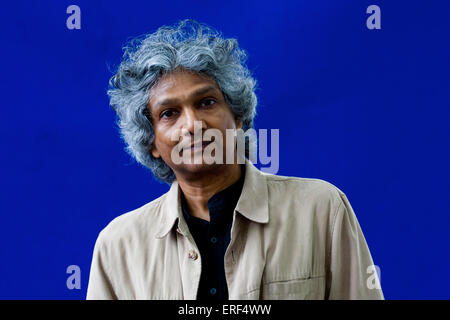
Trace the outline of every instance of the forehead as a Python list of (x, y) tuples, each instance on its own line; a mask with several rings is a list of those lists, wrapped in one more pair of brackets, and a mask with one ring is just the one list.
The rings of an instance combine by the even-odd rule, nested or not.
[(175, 71), (161, 77), (157, 83), (150, 90), (149, 104), (152, 106), (165, 99), (184, 99), (189, 98), (190, 94), (200, 88), (208, 86), (209, 87), (213, 86), (220, 91), (220, 90), (215, 80), (203, 75), (194, 72), (186, 71)]

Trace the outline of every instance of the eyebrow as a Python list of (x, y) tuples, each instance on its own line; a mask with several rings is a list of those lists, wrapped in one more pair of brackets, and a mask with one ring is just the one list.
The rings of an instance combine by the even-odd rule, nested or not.
[[(199, 96), (203, 95), (211, 91), (215, 91), (219, 90), (215, 87), (216, 86), (210, 85), (203, 87), (196, 90), (188, 97), (193, 98), (195, 98)], [(161, 106), (174, 104), (178, 102), (180, 100), (176, 98), (167, 98), (156, 102), (153, 108), (154, 110), (158, 110)]]

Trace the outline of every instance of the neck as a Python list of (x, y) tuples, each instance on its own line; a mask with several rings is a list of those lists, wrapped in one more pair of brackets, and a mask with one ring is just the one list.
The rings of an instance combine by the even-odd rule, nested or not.
[(177, 176), (178, 183), (185, 197), (188, 211), (191, 215), (205, 220), (210, 221), (209, 210), (207, 204), (209, 199), (214, 195), (230, 186), (239, 180), (242, 174), (242, 169), (240, 165), (236, 163), (232, 165), (221, 165), (218, 169), (208, 174), (202, 175), (198, 175), (194, 178), (184, 179), (181, 177)]

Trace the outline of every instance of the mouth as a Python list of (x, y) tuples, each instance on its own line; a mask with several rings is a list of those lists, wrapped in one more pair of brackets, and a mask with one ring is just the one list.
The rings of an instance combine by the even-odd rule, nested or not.
[(205, 147), (213, 142), (214, 141), (203, 141), (200, 143), (201, 142), (196, 142), (192, 143), (189, 147), (186, 147), (182, 150), (189, 150), (193, 151), (198, 150), (202, 149), (201, 150), (205, 149)]

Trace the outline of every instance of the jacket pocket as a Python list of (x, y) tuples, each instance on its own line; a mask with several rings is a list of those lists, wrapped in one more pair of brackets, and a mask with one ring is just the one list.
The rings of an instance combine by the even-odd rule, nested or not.
[(262, 285), (261, 299), (270, 300), (313, 300), (324, 299), (325, 293), (325, 276), (315, 276), (313, 277), (303, 278), (281, 281), (277, 281), (265, 283)]

